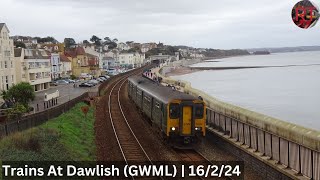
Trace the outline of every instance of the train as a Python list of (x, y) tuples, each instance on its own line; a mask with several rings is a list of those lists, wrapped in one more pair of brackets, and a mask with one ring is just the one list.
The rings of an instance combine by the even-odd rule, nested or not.
[(206, 106), (202, 99), (189, 95), (173, 89), (170, 87), (164, 86), (157, 82), (140, 75), (136, 75), (128, 78), (128, 96), (136, 105), (141, 112), (151, 120), (151, 123), (167, 143), (171, 146), (177, 148), (183, 148), (185, 149), (192, 148), (202, 140), (200, 139), (206, 135)]

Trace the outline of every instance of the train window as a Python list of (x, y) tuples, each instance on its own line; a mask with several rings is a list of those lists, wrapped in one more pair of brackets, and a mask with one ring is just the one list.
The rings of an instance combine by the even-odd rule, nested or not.
[(151, 98), (147, 96), (145, 96), (144, 99), (149, 102), (151, 102)]
[(195, 104), (195, 118), (200, 119), (204, 118), (203, 117), (204, 112), (204, 108), (203, 104)]
[(141, 90), (137, 90), (137, 94), (140, 95), (142, 95), (142, 91)]
[(173, 119), (178, 119), (180, 115), (180, 109), (178, 108), (180, 108), (179, 104), (170, 104), (169, 110), (170, 112), (170, 118)]
[(160, 105), (157, 101), (155, 105), (158, 109), (160, 109)]

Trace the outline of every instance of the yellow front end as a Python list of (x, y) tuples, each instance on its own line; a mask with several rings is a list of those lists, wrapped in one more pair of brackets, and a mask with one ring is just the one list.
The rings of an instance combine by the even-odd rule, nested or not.
[[(186, 104), (180, 100), (173, 100), (175, 101), (170, 102), (167, 107), (167, 124), (166, 135), (170, 137), (170, 133), (174, 133), (181, 136), (194, 136), (195, 134), (199, 134), (199, 131), (204, 137), (206, 132), (205, 126), (206, 128), (206, 106), (203, 101), (199, 100), (195, 100), (190, 103)], [(181, 118), (182, 122), (180, 124), (180, 120)]]

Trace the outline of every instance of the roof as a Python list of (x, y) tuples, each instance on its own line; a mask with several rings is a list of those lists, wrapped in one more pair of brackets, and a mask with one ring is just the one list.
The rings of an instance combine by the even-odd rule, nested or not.
[[(24, 58), (27, 59), (50, 59), (50, 57), (47, 53), (46, 51), (37, 49), (24, 49), (25, 53), (24, 56), (25, 54)], [(31, 52), (31, 56), (30, 54)]]
[(21, 57), (22, 49), (23, 48), (15, 48), (14, 51), (14, 56), (17, 57)]
[(5, 23), (0, 23), (0, 32), (5, 25)]
[(103, 57), (103, 60), (116, 60), (112, 57)]
[(72, 49), (65, 52), (65, 54), (66, 56), (74, 58), (78, 56), (79, 55), (86, 55), (85, 51), (83, 47), (78, 47), (73, 49)]
[(173, 100), (177, 99), (188, 100), (195, 100), (198, 99), (190, 95), (180, 92), (181, 91), (172, 90), (172, 88), (161, 85), (159, 85), (156, 83), (148, 79), (141, 76), (131, 76), (133, 77), (129, 77), (128, 80), (129, 81), (138, 86), (138, 88), (142, 90), (146, 93), (167, 104)]
[(85, 55), (86, 54), (84, 48), (82, 47), (77, 47), (76, 50), (77, 55)]
[(87, 53), (86, 52), (86, 56), (89, 58), (99, 58), (97, 56)]
[(72, 62), (67, 58), (68, 57), (63, 54), (60, 54), (60, 61), (63, 62)]

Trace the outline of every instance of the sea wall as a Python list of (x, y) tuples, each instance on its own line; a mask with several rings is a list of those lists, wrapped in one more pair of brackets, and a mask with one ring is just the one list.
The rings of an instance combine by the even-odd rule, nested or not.
[(300, 145), (308, 148), (315, 151), (320, 152), (320, 132), (287, 122), (265, 115), (255, 112), (233, 105), (223, 102), (211, 96), (200, 90), (193, 88), (189, 82), (175, 80), (171, 78), (166, 77), (159, 73), (163, 70), (160, 69), (156, 74), (163, 79), (163, 82), (176, 85), (176, 86), (180, 85), (186, 93), (196, 96), (196, 97), (201, 96), (206, 103), (208, 107), (219, 113), (237, 119), (246, 124), (248, 124), (262, 130), (283, 138), (289, 141), (294, 142)]

